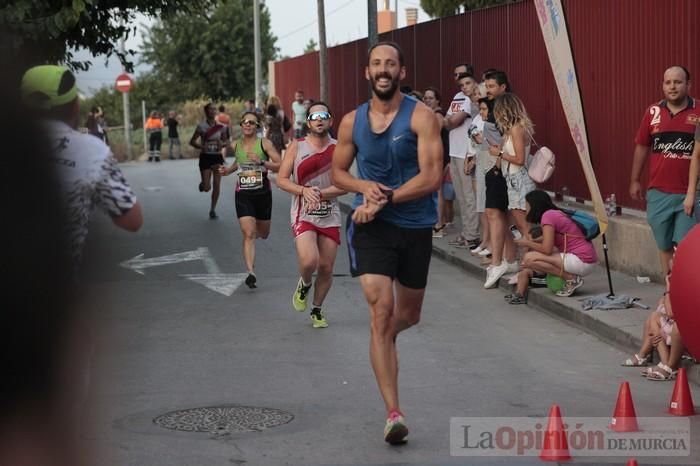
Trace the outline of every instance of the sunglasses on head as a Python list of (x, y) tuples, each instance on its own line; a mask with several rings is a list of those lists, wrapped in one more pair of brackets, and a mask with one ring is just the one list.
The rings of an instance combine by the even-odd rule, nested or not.
[(240, 123), (241, 126), (253, 125), (257, 127), (259, 124), (257, 121), (248, 119), (244, 119), (246, 120), (242, 120)]
[(307, 120), (308, 121), (319, 121), (317, 120), (325, 121), (330, 119), (331, 117), (330, 113), (326, 111), (322, 111), (318, 112), (314, 112), (308, 115)]

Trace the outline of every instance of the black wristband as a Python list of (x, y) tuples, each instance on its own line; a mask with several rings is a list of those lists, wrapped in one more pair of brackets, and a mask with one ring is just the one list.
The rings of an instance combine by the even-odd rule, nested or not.
[(389, 204), (393, 204), (393, 197), (394, 191), (391, 189), (381, 189), (381, 191), (387, 198), (387, 203)]

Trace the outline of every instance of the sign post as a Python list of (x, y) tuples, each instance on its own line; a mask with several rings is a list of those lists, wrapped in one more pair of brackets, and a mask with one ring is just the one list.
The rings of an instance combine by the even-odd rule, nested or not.
[(124, 127), (125, 140), (127, 160), (132, 160), (130, 119), (129, 96), (129, 92), (133, 86), (133, 81), (127, 73), (122, 73), (116, 78), (115, 87), (123, 96), (123, 105)]
[(146, 109), (146, 104), (145, 100), (141, 100), (142, 112), (142, 120), (144, 147), (144, 153), (147, 154), (149, 153), (149, 143), (146, 130), (146, 122), (147, 118)]

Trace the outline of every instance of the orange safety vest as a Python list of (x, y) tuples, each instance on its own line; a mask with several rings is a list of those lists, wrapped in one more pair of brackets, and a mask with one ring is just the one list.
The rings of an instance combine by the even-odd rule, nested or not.
[(161, 119), (157, 118), (152, 118), (150, 116), (146, 122), (145, 127), (147, 130), (162, 129), (163, 127), (163, 123)]

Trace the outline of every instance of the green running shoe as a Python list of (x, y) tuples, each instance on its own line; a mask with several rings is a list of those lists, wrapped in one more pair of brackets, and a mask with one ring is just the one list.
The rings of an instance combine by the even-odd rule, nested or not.
[(308, 293), (311, 287), (311, 283), (307, 286), (304, 285), (302, 278), (300, 278), (296, 289), (294, 293), (292, 302), (294, 309), (300, 312), (304, 312), (306, 308), (308, 297)]
[(310, 318), (312, 321), (313, 328), (327, 328), (328, 324), (322, 311), (320, 307), (314, 307), (310, 314)]
[(392, 411), (386, 423), (384, 431), (384, 440), (391, 445), (398, 445), (406, 443), (406, 438), (409, 432), (405, 422), (404, 416), (399, 411)]

